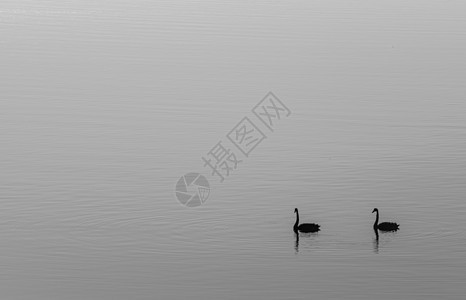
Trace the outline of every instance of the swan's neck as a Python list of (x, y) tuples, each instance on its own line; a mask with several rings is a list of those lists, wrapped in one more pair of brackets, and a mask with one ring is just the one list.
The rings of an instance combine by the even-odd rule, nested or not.
[(376, 219), (374, 225), (374, 229), (376, 229), (378, 224), (379, 218), (379, 213), (380, 212), (376, 211)]
[(296, 212), (296, 221), (294, 225), (295, 231), (297, 229), (299, 222), (299, 214), (297, 210)]

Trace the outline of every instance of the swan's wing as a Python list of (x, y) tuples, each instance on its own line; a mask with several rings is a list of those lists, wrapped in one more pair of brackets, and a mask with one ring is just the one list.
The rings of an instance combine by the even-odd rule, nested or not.
[(384, 222), (379, 224), (378, 223), (378, 228), (382, 230), (397, 230), (399, 229), (399, 225), (397, 223), (391, 222)]
[(303, 223), (299, 226), (305, 226), (316, 227), (320, 227), (320, 225), (313, 223)]
[(398, 227), (400, 225), (394, 222), (384, 222), (390, 226), (394, 226)]
[(312, 223), (304, 223), (300, 225), (299, 225), (298, 229), (301, 231), (316, 231), (320, 230), (320, 225)]

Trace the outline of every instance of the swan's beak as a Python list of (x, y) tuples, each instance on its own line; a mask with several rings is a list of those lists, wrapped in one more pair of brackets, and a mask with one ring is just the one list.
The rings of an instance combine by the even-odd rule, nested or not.
[(372, 212), (372, 213), (376, 212), (376, 210), (375, 208)]

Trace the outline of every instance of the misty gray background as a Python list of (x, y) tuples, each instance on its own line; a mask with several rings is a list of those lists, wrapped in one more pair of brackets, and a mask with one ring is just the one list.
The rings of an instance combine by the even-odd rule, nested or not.
[[(466, 7), (463, 1), (139, 1), (2, 1), (0, 12), (0, 299), (409, 299), (463, 299), (466, 289), (466, 220), (466, 103), (465, 99)], [(201, 158), (234, 127), (271, 90), (293, 111), (267, 138), (222, 184), (210, 175)], [(206, 204), (195, 209), (185, 208), (176, 201), (174, 190), (177, 179), (187, 172), (202, 172), (210, 181), (212, 192)], [(323, 230), (316, 235), (301, 235), (297, 246), (293, 229), (295, 207), (299, 207), (302, 222), (319, 222)], [(372, 228), (374, 207), (380, 208), (381, 220), (401, 223), (400, 232), (382, 234), (377, 245)]]

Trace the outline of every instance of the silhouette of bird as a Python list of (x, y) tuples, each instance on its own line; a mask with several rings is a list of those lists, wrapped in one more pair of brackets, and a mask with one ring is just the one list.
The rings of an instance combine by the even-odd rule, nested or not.
[(399, 224), (392, 222), (384, 222), (379, 224), (378, 222), (379, 220), (379, 212), (377, 208), (373, 208), (375, 209), (371, 212), (373, 213), (376, 212), (376, 218), (375, 222), (373, 226), (374, 230), (389, 231), (397, 231), (399, 228)]
[(296, 214), (296, 221), (293, 228), (294, 232), (318, 232), (320, 229), (320, 225), (312, 223), (305, 223), (298, 225), (299, 223), (299, 215), (298, 210), (296, 207), (294, 211)]

